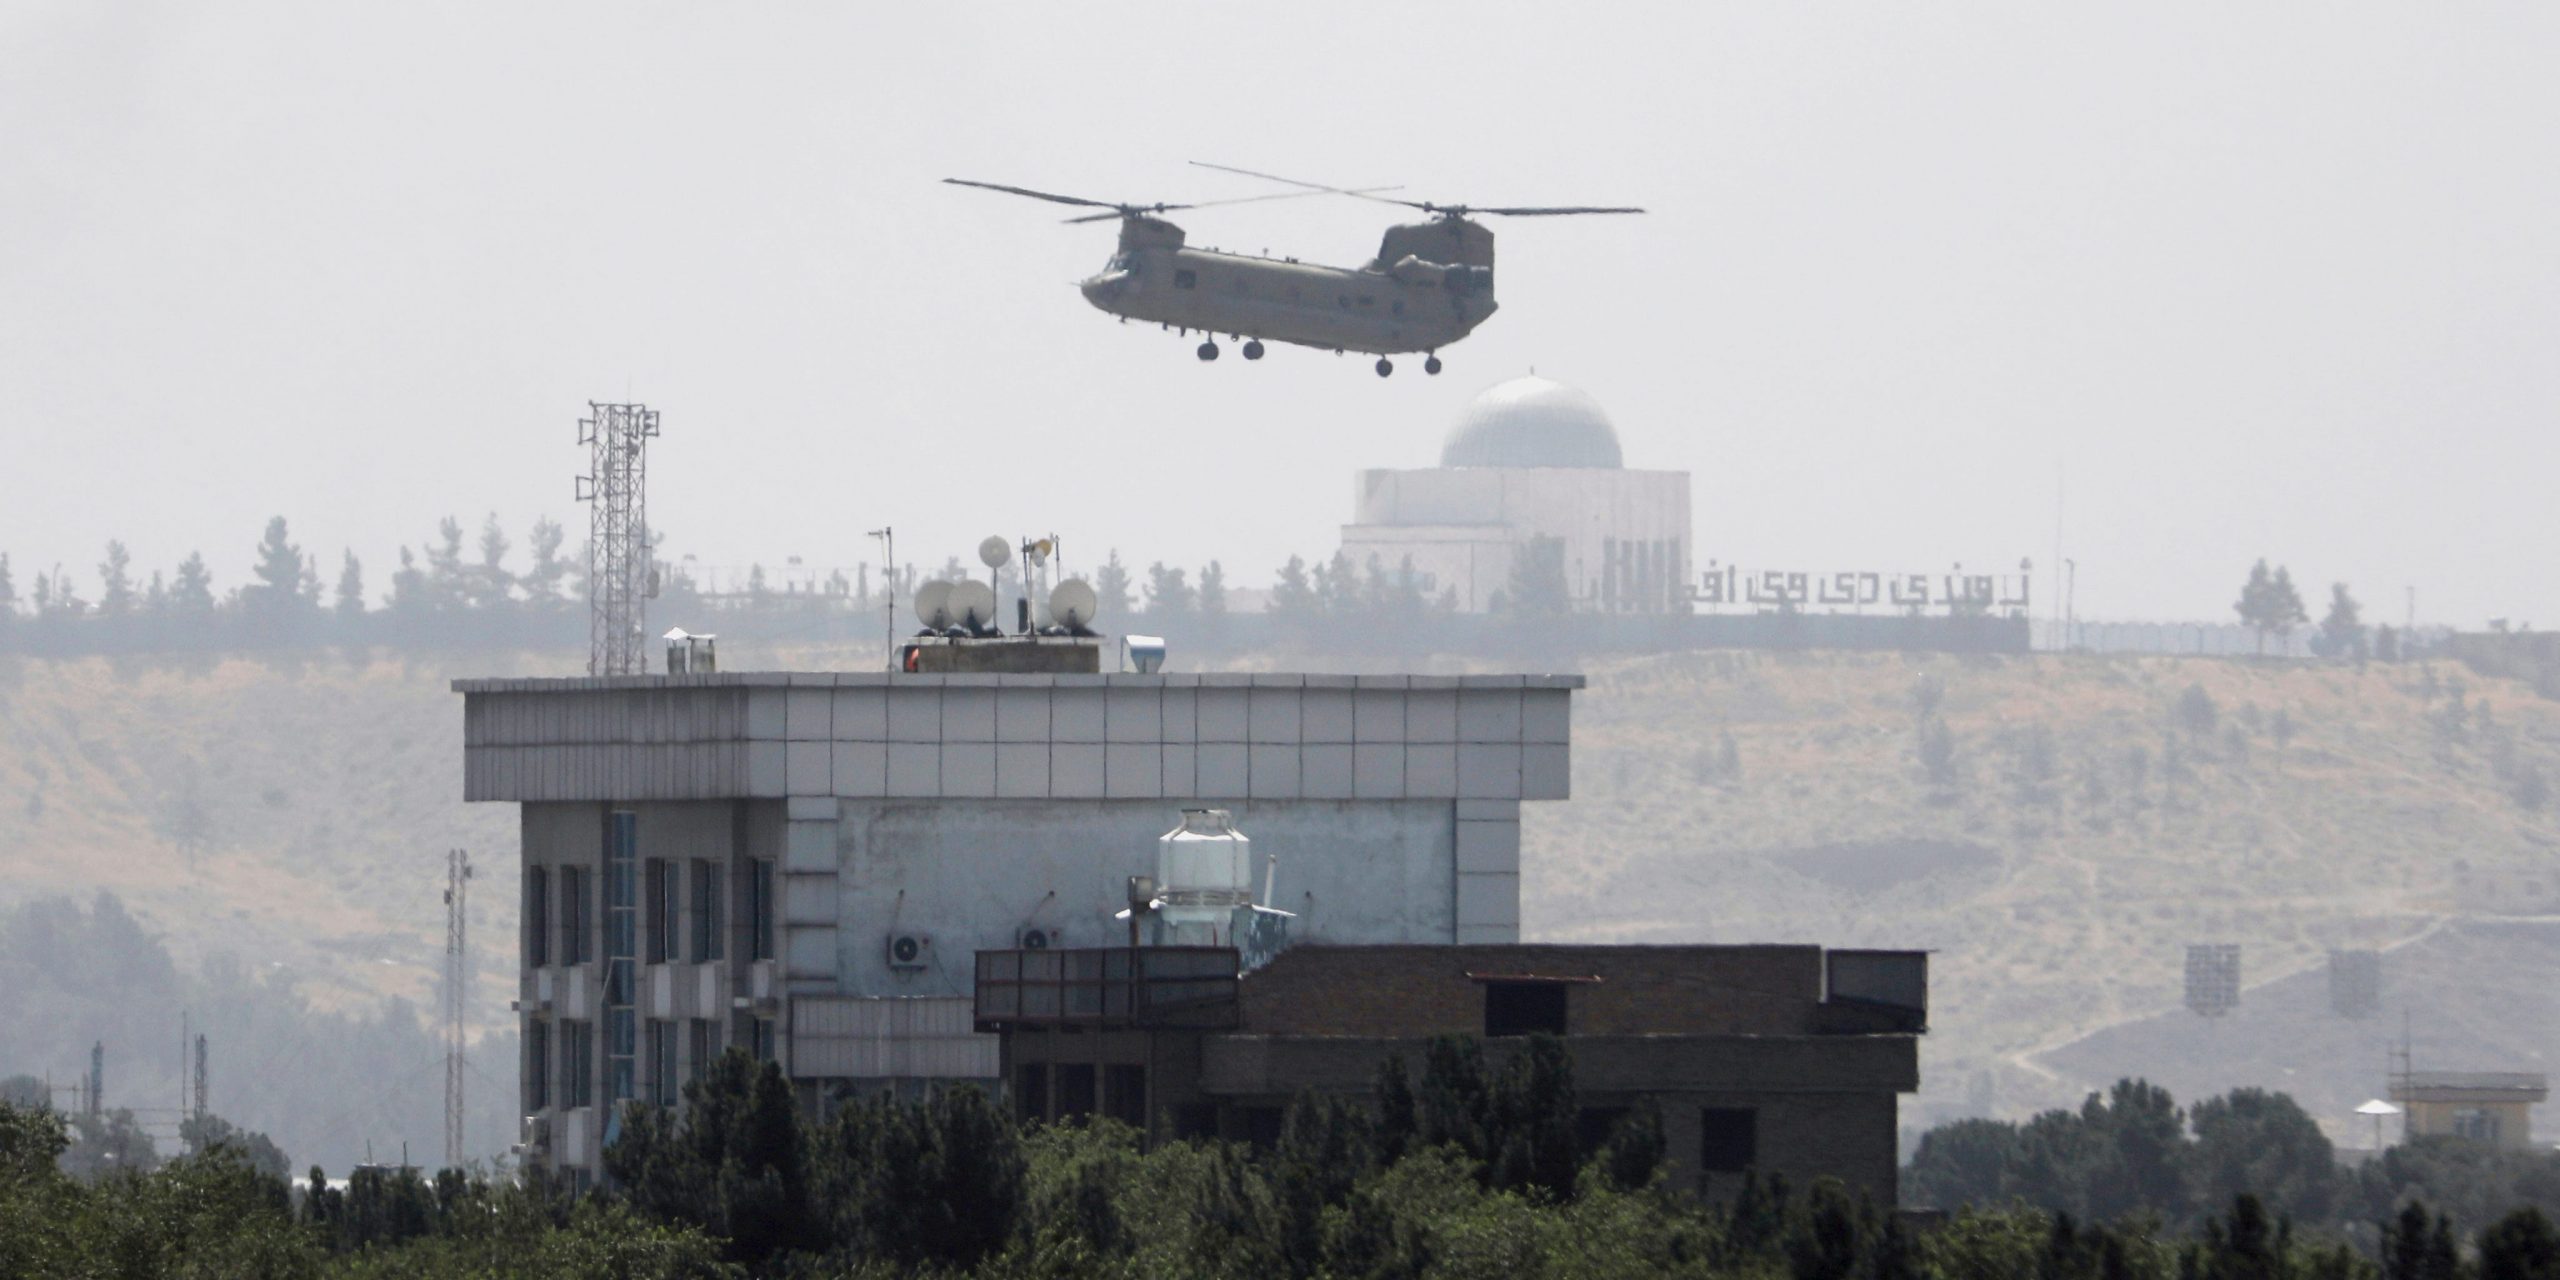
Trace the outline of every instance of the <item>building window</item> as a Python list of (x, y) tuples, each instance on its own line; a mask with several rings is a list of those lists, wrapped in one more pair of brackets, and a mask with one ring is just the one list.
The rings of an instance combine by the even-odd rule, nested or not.
[(775, 1020), (768, 1018), (756, 1018), (751, 1021), (752, 1051), (754, 1057), (761, 1061), (778, 1061), (776, 1027)]
[(666, 963), (676, 958), (678, 931), (676, 913), (679, 902), (674, 870), (676, 864), (666, 859), (650, 859), (645, 862), (644, 893), (644, 931), (646, 960), (650, 963)]
[(1197, 284), (1196, 271), (1189, 269), (1177, 269), (1174, 275), (1175, 288), (1188, 290), (1196, 288)]
[(525, 897), (523, 915), (525, 934), (524, 946), (527, 966), (537, 968), (549, 965), (550, 914), (549, 874), (545, 867), (535, 866), (527, 869), (524, 879)]
[(692, 864), (692, 922), (691, 959), (698, 964), (720, 960), (723, 954), (723, 928), (721, 864), (710, 860), (695, 860)]
[(1016, 1094), (1017, 1114), (1025, 1120), (1046, 1120), (1048, 1110), (1048, 1067), (1041, 1063), (1030, 1063), (1019, 1066)]
[(1566, 1035), (1568, 986), (1560, 982), (1538, 981), (1489, 981), (1485, 983), (1485, 1036), (1489, 1038), (1542, 1034), (1558, 1036)]
[(606, 1049), (606, 1097), (611, 1104), (638, 1098), (636, 984), (639, 902), (636, 812), (616, 811), (608, 814), (604, 867), (604, 1010)]
[(2452, 1111), (2451, 1130), (2455, 1136), (2487, 1144), (2498, 1144), (2501, 1137), (2500, 1117), (2493, 1111), (2482, 1108), (2459, 1108)]
[(1582, 1107), (1576, 1113), (1576, 1134), (1579, 1149), (1586, 1159), (1601, 1150), (1631, 1113), (1629, 1107)]
[(1752, 1108), (1706, 1108), (1701, 1111), (1702, 1142), (1700, 1168), (1706, 1172), (1742, 1172), (1756, 1164), (1757, 1112)]
[(1147, 1122), (1146, 1067), (1135, 1064), (1108, 1064), (1103, 1069), (1102, 1084), (1103, 1088), (1102, 1113), (1107, 1117), (1144, 1130)]
[(678, 1095), (675, 1024), (671, 1021), (652, 1019), (646, 1023), (646, 1045), (648, 1069), (648, 1100), (657, 1106), (670, 1107), (675, 1105)]
[(1089, 1063), (1057, 1063), (1052, 1068), (1056, 1118), (1065, 1119), (1090, 1115), (1096, 1110), (1096, 1067)]
[(584, 963), (590, 958), (586, 925), (588, 875), (585, 868), (571, 866), (558, 869), (558, 963), (570, 966)]
[(594, 1027), (592, 1021), (564, 1020), (559, 1025), (559, 1091), (563, 1107), (576, 1108), (591, 1106), (594, 1100)]
[(548, 1109), (551, 1104), (550, 1080), (551, 1076), (550, 1034), (551, 1024), (538, 1018), (529, 1021), (526, 1029), (524, 1079), (527, 1112), (538, 1112)]
[(690, 1039), (691, 1069), (689, 1078), (694, 1081), (706, 1080), (711, 1065), (721, 1051), (717, 1020), (699, 1018), (690, 1020)]
[(774, 955), (775, 865), (771, 859), (758, 859), (751, 862), (748, 889), (747, 918), (749, 959), (759, 961), (772, 959)]

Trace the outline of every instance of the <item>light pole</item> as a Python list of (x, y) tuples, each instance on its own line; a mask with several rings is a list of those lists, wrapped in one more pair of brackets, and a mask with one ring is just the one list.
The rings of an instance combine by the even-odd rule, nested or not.
[(886, 581), (887, 603), (884, 624), (884, 665), (895, 670), (895, 602), (897, 590), (897, 571), (894, 553), (894, 531), (892, 525), (884, 527), (870, 531), (868, 535), (883, 542), (884, 576)]

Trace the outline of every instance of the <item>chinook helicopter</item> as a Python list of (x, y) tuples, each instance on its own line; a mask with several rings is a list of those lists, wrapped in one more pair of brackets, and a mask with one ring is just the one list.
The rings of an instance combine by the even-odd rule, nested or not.
[[(1395, 371), (1389, 356), (1421, 351), (1426, 374), (1442, 372), (1437, 349), (1466, 337), (1497, 310), (1493, 281), (1494, 235), (1470, 215), (1527, 216), (1643, 213), (1635, 207), (1480, 207), (1405, 200), (1378, 194), (1396, 187), (1343, 188), (1195, 161), (1194, 165), (1301, 188), (1281, 195), (1183, 204), (1124, 204), (952, 177), (946, 183), (999, 191), (1056, 203), (1105, 210), (1064, 220), (1070, 224), (1120, 219), (1119, 249), (1101, 271), (1078, 285), (1089, 302), (1104, 312), (1204, 334), (1195, 354), (1206, 363), (1221, 355), (1214, 334), (1227, 333), (1248, 361), (1263, 358), (1265, 340), (1334, 351), (1376, 354), (1375, 372), (1383, 379)], [(1420, 209), (1428, 220), (1390, 227), (1374, 260), (1357, 269), (1186, 246), (1184, 230), (1157, 215), (1171, 211), (1314, 194), (1337, 194)]]

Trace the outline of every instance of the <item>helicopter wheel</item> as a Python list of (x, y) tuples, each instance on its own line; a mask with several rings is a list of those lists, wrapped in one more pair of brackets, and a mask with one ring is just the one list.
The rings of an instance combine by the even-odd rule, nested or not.
[(1389, 359), (1382, 357), (1376, 362), (1375, 369), (1380, 378), (1391, 376), (1394, 367)]
[(1258, 339), (1245, 342), (1241, 348), (1241, 353), (1246, 360), (1253, 361), (1261, 359), (1265, 353), (1264, 345)]
[(1212, 341), (1204, 341), (1197, 349), (1196, 353), (1199, 359), (1204, 362), (1216, 361), (1220, 353), (1218, 346)]
[(1425, 360), (1424, 368), (1426, 374), (1435, 376), (1442, 372), (1443, 365), (1441, 360), (1435, 355), (1431, 355)]

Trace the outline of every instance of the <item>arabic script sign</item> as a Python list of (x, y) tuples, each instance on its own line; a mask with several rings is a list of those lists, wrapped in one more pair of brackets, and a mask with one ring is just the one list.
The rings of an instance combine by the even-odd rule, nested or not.
[(1736, 566), (1717, 566), (1711, 561), (1693, 598), (1707, 606), (1740, 605), (1775, 609), (1887, 607), (1908, 610), (1941, 608), (1954, 612), (1986, 612), (1996, 609), (2024, 609), (2029, 605), (2031, 566), (2023, 560), (2015, 574), (1966, 574), (1960, 565), (1946, 574), (1858, 572), (1814, 573), (1781, 570), (1745, 571)]

